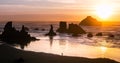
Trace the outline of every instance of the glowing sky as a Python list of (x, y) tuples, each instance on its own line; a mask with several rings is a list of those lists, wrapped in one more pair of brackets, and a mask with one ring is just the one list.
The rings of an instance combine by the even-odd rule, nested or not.
[[(89, 15), (93, 16), (99, 19), (97, 15), (95, 13), (95, 9), (97, 5), (106, 4), (110, 4), (113, 8), (114, 9), (113, 12), (112, 16), (109, 19), (109, 20), (113, 20), (118, 21), (118, 20), (120, 16), (120, 7), (119, 3), (120, 5), (120, 0), (0, 0), (0, 20), (4, 20), (7, 19), (7, 20), (11, 19), (12, 20), (14, 18), (15, 20), (26, 20), (24, 19), (25, 17), (27, 21), (31, 19), (28, 17), (32, 16), (33, 17), (34, 15), (34, 19), (39, 20), (74, 20), (72, 21), (80, 20), (84, 18)], [(13, 16), (15, 17), (12, 16), (13, 18), (10, 18), (8, 15), (15, 15)], [(7, 15), (7, 16), (3, 16), (3, 15)], [(24, 15), (24, 18), (22, 16)], [(9, 19), (7, 18), (9, 17)], [(21, 19), (22, 17), (23, 19)], [(15, 16), (16, 15), (18, 16)], [(47, 18), (49, 19), (46, 19)]]

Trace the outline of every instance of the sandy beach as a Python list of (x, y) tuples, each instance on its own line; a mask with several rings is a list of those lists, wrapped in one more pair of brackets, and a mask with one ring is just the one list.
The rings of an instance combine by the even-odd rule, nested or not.
[[(0, 47), (0, 51), (1, 49), (0, 54), (0, 63), (120, 63), (118, 62), (117, 62), (111, 59), (103, 58), (96, 58), (92, 59), (90, 58), (76, 57), (72, 57), (64, 56), (56, 55), (45, 53), (40, 52), (26, 51), (20, 50), (13, 47), (9, 45), (5, 44), (1, 44)], [(21, 58), (22, 58), (22, 60), (18, 60)]]

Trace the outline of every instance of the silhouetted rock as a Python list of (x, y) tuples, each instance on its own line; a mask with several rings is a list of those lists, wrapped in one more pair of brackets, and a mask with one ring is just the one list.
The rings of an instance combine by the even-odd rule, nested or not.
[(39, 30), (39, 28), (34, 28), (34, 30)]
[(90, 31), (87, 35), (87, 37), (91, 37), (89, 38), (93, 37), (93, 35)]
[(87, 16), (86, 18), (81, 21), (79, 25), (88, 26), (101, 26), (102, 24), (102, 23), (98, 21), (94, 18), (90, 16)]
[(19, 37), (19, 31), (18, 31), (13, 27), (12, 26), (12, 22), (9, 22), (5, 25), (4, 30), (2, 33), (1, 38), (2, 42), (3, 41), (11, 43), (16, 42), (17, 39), (14, 39)]
[(25, 30), (28, 31), (29, 31), (29, 28), (28, 27), (24, 27)]
[(42, 30), (41, 28), (41, 31), (45, 31), (44, 27)]
[(66, 22), (60, 22), (59, 25), (59, 29), (58, 27), (57, 32), (62, 33), (66, 33), (67, 31), (67, 26)]
[(66, 22), (60, 22), (59, 29), (58, 27), (57, 32), (61, 33), (65, 33), (72, 34), (72, 36), (80, 36), (77, 34), (85, 34), (86, 33), (81, 27), (76, 24), (71, 23), (73, 24), (69, 24), (69, 26), (67, 30), (67, 26)]
[(100, 32), (95, 35), (97, 36), (103, 36), (102, 32)]
[[(23, 24), (21, 31), (20, 29), (20, 31), (16, 30), (13, 26), (12, 28), (12, 22), (7, 22), (7, 23), (4, 28), (4, 30), (1, 35), (1, 41), (3, 41), (10, 44), (16, 44), (14, 43), (22, 45), (27, 45), (25, 44), (31, 42), (29, 41), (38, 40), (34, 37), (31, 37), (30, 34), (28, 34), (26, 27), (25, 28)], [(22, 46), (22, 48), (23, 48), (23, 47)]]
[(51, 27), (48, 33), (44, 35), (49, 36), (55, 36), (56, 34), (53, 29), (53, 28), (52, 24)]
[(113, 38), (116, 37), (112, 34), (109, 34), (108, 37), (109, 38)]
[(70, 24), (69, 23), (68, 33), (75, 34), (73, 35), (81, 34), (85, 34), (86, 33), (81, 27), (76, 24), (72, 24), (74, 23)]

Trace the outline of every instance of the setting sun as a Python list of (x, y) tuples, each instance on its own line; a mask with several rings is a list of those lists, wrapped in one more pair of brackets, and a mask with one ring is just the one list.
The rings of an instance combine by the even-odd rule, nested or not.
[(112, 6), (108, 5), (100, 5), (96, 7), (96, 13), (98, 16), (99, 17), (103, 19), (106, 19), (110, 17), (112, 13)]

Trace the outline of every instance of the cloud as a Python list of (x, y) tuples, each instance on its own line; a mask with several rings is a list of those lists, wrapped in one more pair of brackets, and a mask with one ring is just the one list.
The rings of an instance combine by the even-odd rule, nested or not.
[[(16, 12), (20, 11), (24, 12), (25, 11), (38, 10), (38, 11), (43, 9), (50, 10), (48, 9), (53, 9), (55, 11), (61, 9), (65, 9), (63, 10), (67, 9), (72, 9), (87, 10), (93, 10), (93, 9), (98, 3), (99, 5), (101, 1), (102, 2), (109, 1), (107, 2), (112, 4), (113, 3), (117, 4), (115, 5), (119, 7), (117, 8), (120, 8), (120, 4), (119, 6), (120, 1), (118, 0), (108, 0), (110, 1), (106, 0), (0, 0), (0, 12), (10, 11), (8, 12), (13, 11), (17, 10), (16, 11)], [(71, 10), (67, 10), (69, 11)]]
[(47, 0), (47, 1), (60, 3), (76, 3), (78, 1), (74, 0)]

